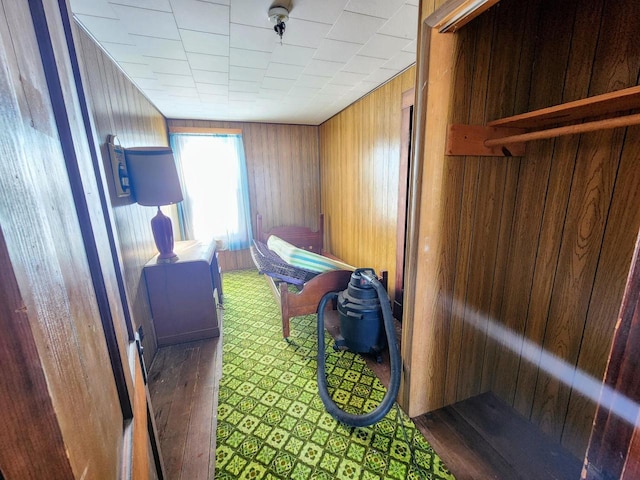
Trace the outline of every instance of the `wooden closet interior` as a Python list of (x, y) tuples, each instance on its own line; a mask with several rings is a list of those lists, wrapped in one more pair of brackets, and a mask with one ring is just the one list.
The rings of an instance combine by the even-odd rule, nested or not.
[[(446, 12), (429, 12), (423, 3), (418, 49), (414, 170), (411, 177), (406, 285), (403, 354), (407, 366), (401, 396), (402, 404), (414, 418), (490, 392), (582, 462), (589, 445), (600, 392), (610, 353), (640, 224), (640, 114), (640, 42), (640, 4), (632, 0), (530, 0), (501, 0), (450, 31), (440, 32)], [(461, 9), (474, 2), (459, 1), (454, 3)]]

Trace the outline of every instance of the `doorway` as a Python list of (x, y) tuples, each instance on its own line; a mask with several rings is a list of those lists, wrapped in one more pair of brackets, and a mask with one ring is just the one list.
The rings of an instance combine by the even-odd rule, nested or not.
[(413, 108), (414, 104), (415, 89), (411, 89), (402, 93), (401, 149), (399, 167), (397, 223), (396, 277), (395, 282), (395, 292), (393, 304), (393, 314), (398, 321), (402, 322), (403, 314), (404, 279), (406, 244), (407, 218), (409, 177), (412, 147)]

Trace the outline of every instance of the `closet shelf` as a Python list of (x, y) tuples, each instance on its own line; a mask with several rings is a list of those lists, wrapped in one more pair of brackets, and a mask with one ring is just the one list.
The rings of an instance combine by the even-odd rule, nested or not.
[(535, 140), (640, 124), (640, 114), (625, 115), (563, 126), (557, 126), (565, 123), (578, 122), (591, 118), (609, 116), (640, 108), (640, 85), (630, 88), (591, 97), (492, 121), (485, 126), (453, 124), (449, 126), (446, 151), (447, 155), (500, 156), (524, 156), (526, 142)]

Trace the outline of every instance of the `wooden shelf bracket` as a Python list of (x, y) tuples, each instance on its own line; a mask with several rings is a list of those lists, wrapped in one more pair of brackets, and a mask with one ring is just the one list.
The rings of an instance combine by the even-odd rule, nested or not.
[[(502, 142), (502, 138), (508, 138), (526, 133), (527, 129), (504, 127), (499, 127), (457, 124), (451, 124), (448, 128), (446, 147), (446, 155), (477, 156), (499, 156), (503, 157), (522, 156), (525, 154), (525, 143), (521, 142)], [(497, 144), (491, 145), (487, 145), (487, 140), (498, 140)]]
[[(629, 88), (538, 110), (489, 122), (486, 126), (463, 125), (455, 124), (449, 126), (446, 150), (446, 155), (497, 156), (524, 156), (526, 142), (588, 132), (636, 125), (640, 125), (640, 114), (631, 114), (577, 123), (587, 119), (612, 115), (640, 108), (640, 86)], [(560, 124), (574, 122), (569, 125), (559, 126)]]

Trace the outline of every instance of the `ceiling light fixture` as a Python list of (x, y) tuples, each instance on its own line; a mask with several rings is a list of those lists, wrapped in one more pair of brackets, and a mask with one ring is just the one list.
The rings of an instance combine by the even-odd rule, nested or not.
[(287, 8), (279, 6), (269, 8), (268, 17), (274, 25), (274, 30), (280, 38), (280, 42), (282, 46), (282, 37), (285, 31), (286, 26), (285, 22), (289, 20), (289, 12)]

